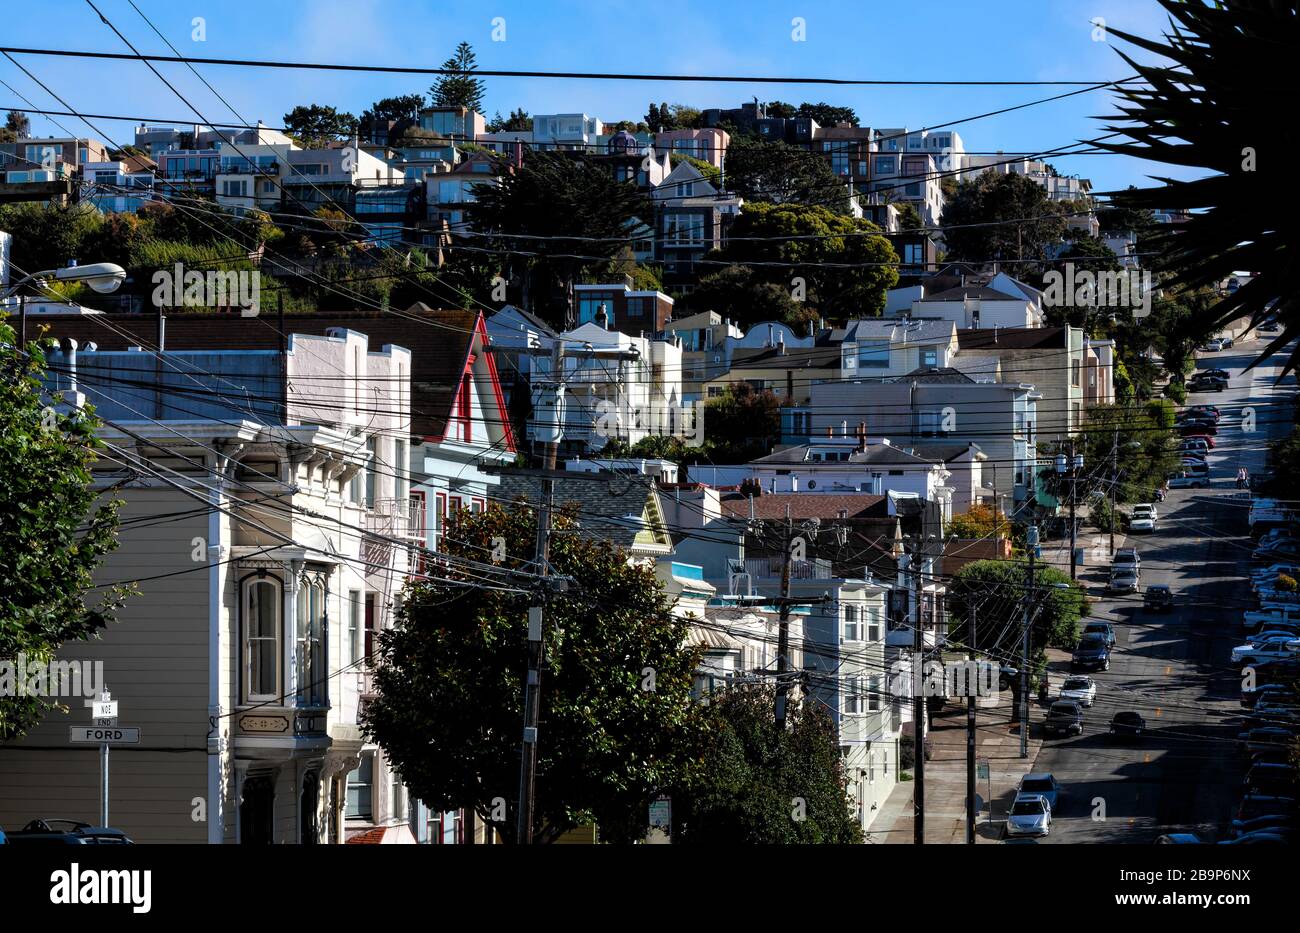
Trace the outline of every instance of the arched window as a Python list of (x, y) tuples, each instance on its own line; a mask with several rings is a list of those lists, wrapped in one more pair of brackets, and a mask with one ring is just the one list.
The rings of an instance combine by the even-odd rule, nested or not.
[(244, 702), (261, 702), (278, 698), (282, 692), (280, 682), (281, 660), (281, 590), (279, 581), (273, 578), (258, 578), (250, 581), (245, 585), (242, 603), (243, 662), (242, 681)]
[(324, 705), (328, 686), (325, 660), (326, 590), (323, 578), (316, 576), (310, 576), (303, 579), (298, 590), (298, 600), (296, 626), (296, 681), (298, 698), (309, 705)]

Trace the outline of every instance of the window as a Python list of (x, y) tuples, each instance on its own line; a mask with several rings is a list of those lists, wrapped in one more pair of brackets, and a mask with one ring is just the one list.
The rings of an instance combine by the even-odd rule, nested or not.
[(891, 175), (895, 173), (896, 169), (896, 161), (891, 155), (884, 157), (877, 157), (875, 160), (875, 173), (879, 175)]
[(363, 617), (365, 630), (364, 639), (364, 647), (365, 657), (368, 661), (373, 657), (375, 649), (375, 637), (378, 620), (375, 594), (367, 592), (364, 598), (364, 613)]
[(843, 637), (847, 641), (860, 641), (862, 637), (862, 631), (859, 619), (859, 607), (855, 605), (844, 605)]
[(880, 616), (878, 610), (874, 607), (866, 607), (864, 613), (866, 616), (866, 640), (873, 642), (878, 641), (882, 638)]
[(373, 753), (363, 753), (357, 768), (347, 775), (345, 818), (369, 821), (373, 820), (373, 774), (374, 758)]
[(404, 818), (406, 808), (405, 797), (405, 790), (400, 775), (394, 770), (390, 770), (389, 793), (389, 819)]
[(903, 263), (910, 265), (919, 265), (924, 263), (924, 255), (922, 245), (918, 243), (908, 243), (903, 245)]
[(297, 694), (300, 700), (312, 705), (322, 705), (326, 702), (328, 678), (325, 662), (324, 640), (327, 617), (326, 602), (327, 590), (321, 577), (311, 577), (303, 581), (299, 588), (296, 627), (296, 666)]
[(241, 179), (239, 180), (224, 180), (222, 183), (222, 192), (223, 196), (232, 197), (243, 197), (247, 196), (247, 180)]
[(368, 509), (374, 509), (376, 501), (376, 490), (378, 463), (378, 438), (372, 436), (367, 439), (367, 448), (369, 459), (366, 469), (365, 482), (365, 504)]
[(938, 352), (936, 348), (927, 348), (921, 350), (921, 363), (922, 367), (930, 368), (934, 368), (938, 367)]
[(887, 343), (874, 343), (860, 344), (858, 348), (858, 364), (860, 368), (888, 368), (890, 364), (890, 351)]
[(395, 500), (399, 504), (408, 498), (408, 481), (409, 467), (407, 451), (408, 447), (407, 441), (403, 439), (394, 439), (395, 459), (394, 466)]
[(1079, 387), (1081, 383), (1081, 379), (1080, 375), (1081, 369), (1081, 363), (1078, 359), (1072, 361), (1071, 366), (1071, 385), (1074, 387)]
[(878, 712), (881, 707), (880, 699), (881, 687), (881, 675), (872, 675), (868, 681), (867, 695), (866, 700), (867, 706), (867, 710), (871, 712)]
[(347, 634), (348, 656), (348, 664), (354, 664), (360, 661), (362, 657), (361, 651), (362, 647), (361, 643), (363, 612), (362, 591), (353, 590), (348, 593), (348, 630)]
[(244, 649), (243, 693), (245, 702), (257, 702), (277, 699), (279, 695), (280, 649), (280, 587), (278, 581), (267, 579), (257, 579), (247, 584), (245, 592), (243, 625)]
[(858, 715), (864, 712), (865, 679), (861, 677), (850, 677), (845, 680), (845, 692), (842, 712), (846, 715)]

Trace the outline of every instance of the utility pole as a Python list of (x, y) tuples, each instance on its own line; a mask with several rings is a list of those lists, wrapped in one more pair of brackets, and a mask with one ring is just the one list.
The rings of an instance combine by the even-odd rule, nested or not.
[(914, 547), (909, 567), (912, 573), (914, 597), (913, 658), (913, 713), (915, 724), (916, 785), (914, 795), (914, 844), (923, 845), (925, 841), (924, 828), (925, 752), (926, 702), (923, 683), (924, 651), (921, 566), (920, 553), (924, 541), (919, 537)]
[(1110, 553), (1113, 559), (1115, 552), (1115, 527), (1117, 523), (1116, 508), (1116, 492), (1119, 476), (1117, 457), (1118, 449), (1118, 429), (1113, 434), (1112, 457), (1112, 473), (1110, 491), (1110, 510), (1111, 518), (1109, 535), (1110, 539), (1109, 545)]
[[(550, 522), (554, 499), (554, 478), (548, 474), (555, 469), (559, 431), (563, 428), (557, 417), (561, 410), (557, 402), (553, 409), (557, 416), (556, 428), (543, 438), (542, 465), (547, 474), (544, 480), (544, 504), (537, 512), (537, 534), (535, 552), (542, 588), (541, 605), (528, 607), (528, 666), (524, 689), (524, 723), (522, 737), (520, 779), (516, 837), (518, 844), (532, 844), (535, 803), (535, 779), (540, 711), (541, 673), (544, 658), (544, 614), (547, 598), (545, 578), (549, 575), (549, 552)], [(551, 348), (551, 378), (559, 383), (562, 377), (563, 345), (557, 338)]]
[(1076, 502), (1077, 504), (1077, 472), (1074, 468), (1075, 456), (1075, 443), (1072, 437), (1070, 444), (1071, 455), (1070, 484), (1070, 569), (1072, 581), (1077, 579)]
[(789, 652), (790, 584), (793, 538), (793, 528), (790, 516), (790, 508), (787, 502), (783, 541), (780, 612), (778, 625), (777, 668), (777, 681), (775, 699), (775, 721), (778, 729), (783, 730), (785, 726), (788, 691)]
[[(966, 839), (967, 844), (975, 844), (976, 804), (976, 691), (971, 688), (972, 680), (968, 672), (966, 679), (968, 689), (967, 704), (967, 759), (966, 763), (967, 807)], [(973, 601), (969, 610), (968, 660), (975, 664), (977, 630), (976, 605)], [(979, 682), (976, 676), (975, 683)]]
[(1032, 525), (1027, 530), (1028, 572), (1022, 638), (1020, 706), (1021, 704), (1020, 727), (1020, 758), (1028, 758), (1029, 701), (1029, 669), (1030, 631), (1032, 619), (1032, 606), (1035, 583), (1035, 554), (1039, 541), (1037, 525)]

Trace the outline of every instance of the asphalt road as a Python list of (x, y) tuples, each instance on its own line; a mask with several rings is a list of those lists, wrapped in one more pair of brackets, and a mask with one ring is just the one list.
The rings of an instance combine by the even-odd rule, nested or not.
[[(1228, 661), (1231, 647), (1242, 642), (1241, 613), (1255, 605), (1245, 574), (1251, 564), (1245, 500), (1236, 497), (1236, 469), (1263, 470), (1268, 438), (1290, 431), (1294, 376), (1275, 386), (1281, 364), (1275, 363), (1244, 372), (1263, 342), (1249, 342), (1220, 353), (1201, 353), (1198, 368), (1222, 368), (1232, 373), (1228, 390), (1189, 396), (1189, 404), (1213, 403), (1223, 411), (1216, 448), (1210, 452), (1211, 488), (1172, 490), (1160, 505), (1156, 532), (1125, 541), (1138, 548), (1142, 563), (1141, 585), (1168, 584), (1174, 591), (1176, 610), (1161, 615), (1143, 610), (1140, 596), (1101, 599), (1091, 616), (1115, 623), (1117, 642), (1109, 671), (1092, 674), (1098, 685), (1097, 702), (1086, 711), (1083, 736), (1047, 739), (1038, 754), (1034, 770), (1054, 773), (1065, 789), (1047, 843), (1148, 843), (1164, 832), (1197, 832), (1221, 839), (1225, 823), (1236, 813), (1245, 760), (1234, 742), (1241, 727), (1240, 674)], [(1109, 720), (1116, 711), (1137, 710), (1147, 721), (1148, 731), (1136, 740), (1116, 741), (1107, 735)], [(1081, 576), (1095, 595), (1103, 594), (1105, 569), (1097, 566)], [(1256, 431), (1242, 432), (1242, 419), (1254, 410)], [(1045, 711), (1035, 703), (1030, 718), (1039, 729)]]

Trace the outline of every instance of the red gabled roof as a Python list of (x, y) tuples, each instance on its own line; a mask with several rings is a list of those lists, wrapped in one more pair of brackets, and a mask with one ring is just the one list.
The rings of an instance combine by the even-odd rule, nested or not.
[[(476, 336), (483, 347), (489, 340), (481, 312), (459, 309), (433, 309), (419, 302), (404, 311), (359, 310), (338, 312), (326, 311), (285, 314), (284, 334), (323, 335), (329, 328), (340, 327), (367, 334), (372, 351), (390, 343), (411, 350), (412, 410), (412, 433), (436, 441), (444, 437), (458, 386)], [(281, 344), (274, 311), (264, 310), (259, 317), (176, 308), (166, 312), (165, 344), (168, 349), (276, 349)], [(82, 346), (93, 341), (101, 350), (122, 350), (132, 345), (150, 348), (156, 345), (157, 319), (153, 314), (109, 314), (101, 315), (43, 315), (29, 319), (29, 337), (35, 337), (39, 326), (47, 327), (46, 336), (76, 338)], [(511, 450), (515, 449), (495, 365), (489, 353), (486, 367), (493, 381), (493, 391)]]

